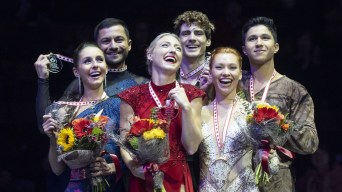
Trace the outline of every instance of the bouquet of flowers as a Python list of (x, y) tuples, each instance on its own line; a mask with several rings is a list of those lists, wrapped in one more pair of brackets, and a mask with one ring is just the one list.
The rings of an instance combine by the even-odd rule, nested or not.
[(151, 172), (152, 172), (154, 188), (157, 192), (158, 190), (165, 191), (163, 185), (163, 179), (164, 175), (162, 171), (159, 170), (158, 165), (164, 163), (169, 159), (170, 153), (168, 135), (169, 121), (157, 118), (158, 109), (154, 108), (151, 113), (150, 118), (146, 119), (141, 119), (137, 117), (132, 118), (134, 119), (129, 132), (124, 139), (120, 139), (120, 136), (115, 134), (110, 134), (111, 139), (116, 143), (122, 148), (126, 150), (130, 155)]
[[(112, 123), (108, 117), (101, 115), (102, 110), (96, 114), (92, 114), (84, 118), (78, 118), (73, 120), (68, 124), (59, 130), (57, 134), (57, 142), (59, 155), (58, 158), (59, 161), (63, 160), (70, 169), (76, 169), (88, 166), (88, 165), (94, 161), (96, 157), (100, 156), (101, 151), (108, 140), (108, 135), (106, 130), (108, 130), (108, 126), (112, 126)], [(91, 178), (91, 183), (93, 187), (93, 191), (105, 191), (106, 185), (109, 186), (108, 182), (104, 178), (100, 177)]]
[(280, 162), (278, 156), (270, 154), (271, 149), (275, 149), (276, 151), (281, 153), (290, 158), (293, 158), (293, 153), (282, 147), (287, 140), (287, 136), (293, 127), (293, 124), (287, 119), (287, 115), (282, 114), (276, 106), (272, 106), (267, 103), (258, 103), (253, 105), (250, 113), (248, 114), (247, 119), (248, 126), (247, 131), (247, 135), (250, 137), (253, 144), (257, 150), (254, 158), (254, 162), (257, 166), (255, 171), (256, 175), (255, 182), (262, 185), (269, 183), (270, 176), (276, 174), (279, 170), (279, 166)]

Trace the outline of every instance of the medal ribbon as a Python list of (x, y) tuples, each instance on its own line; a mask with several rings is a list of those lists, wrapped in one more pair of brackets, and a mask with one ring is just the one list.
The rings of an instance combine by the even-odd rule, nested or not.
[(237, 100), (236, 96), (233, 103), (233, 104), (229, 109), (228, 113), (227, 113), (224, 125), (224, 129), (222, 133), (222, 141), (221, 143), (220, 136), (219, 128), (218, 115), (217, 103), (216, 99), (214, 100), (213, 105), (213, 110), (214, 128), (217, 144), (217, 145), (220, 151), (223, 147), (223, 143), (224, 143), (227, 132), (228, 127), (229, 123), (232, 113), (234, 106)]
[[(162, 108), (163, 107), (158, 97), (152, 87), (151, 82), (151, 80), (148, 85), (149, 89), (149, 91), (151, 95), (153, 98), (153, 99), (158, 107), (158, 108)], [(178, 82), (176, 81), (175, 83), (177, 88), (178, 87), (180, 86)], [(175, 108), (177, 105), (177, 103), (175, 103)], [(167, 103), (169, 103), (168, 101)]]
[[(71, 63), (73, 63), (73, 59), (62, 55), (60, 54), (54, 54), (58, 59)], [(109, 68), (108, 71), (111, 72), (122, 72), (127, 70), (127, 65), (125, 65), (121, 68), (117, 69), (113, 68)]]
[(101, 97), (102, 98), (98, 100), (88, 101), (82, 102), (83, 96), (81, 98), (79, 102), (74, 102), (58, 101), (55, 103), (59, 104), (63, 104), (73, 106), (78, 106), (93, 105), (97, 103), (102, 100), (107, 96), (105, 92), (104, 91)]
[[(266, 98), (268, 91), (271, 81), (275, 76), (276, 75), (276, 71), (274, 70), (272, 75), (265, 87), (264, 90), (262, 98), (261, 102), (262, 101), (263, 103), (266, 99)], [(251, 101), (254, 101), (255, 100), (254, 91), (254, 84), (253, 77), (251, 74), (250, 79), (250, 93)]]
[(54, 54), (58, 59), (71, 63), (73, 63), (73, 59), (59, 54)]
[(183, 73), (182, 69), (180, 69), (180, 76), (186, 80), (187, 79), (191, 77), (198, 72), (198, 71), (203, 70), (206, 65), (206, 62), (204, 62), (204, 63), (196, 68), (192, 71), (190, 73), (186, 74)]

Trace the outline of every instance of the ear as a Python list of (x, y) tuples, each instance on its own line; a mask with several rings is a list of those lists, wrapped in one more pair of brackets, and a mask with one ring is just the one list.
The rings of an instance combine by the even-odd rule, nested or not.
[(206, 43), (206, 47), (209, 47), (211, 44), (211, 39), (207, 39)]
[(73, 69), (72, 69), (75, 76), (75, 77), (79, 77), (79, 75), (78, 68), (77, 70), (74, 66)]
[(147, 60), (152, 61), (152, 54), (149, 52), (147, 52)]
[(278, 43), (275, 43), (274, 47), (275, 46), (274, 54), (275, 54), (279, 51), (279, 47), (280, 48)]
[(130, 51), (131, 49), (132, 44), (132, 40), (130, 38), (128, 41), (128, 45), (127, 50)]
[(242, 50), (245, 56), (246, 55), (247, 57), (247, 53), (246, 48), (245, 46), (242, 46)]

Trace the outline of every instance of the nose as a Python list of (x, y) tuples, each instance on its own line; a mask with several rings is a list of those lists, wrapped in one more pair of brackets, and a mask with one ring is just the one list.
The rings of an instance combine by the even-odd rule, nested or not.
[(114, 39), (112, 39), (110, 45), (111, 48), (116, 49), (118, 48), (117, 44)]
[(230, 73), (228, 68), (226, 67), (225, 67), (222, 72), (223, 75), (228, 76)]
[(176, 48), (174, 46), (170, 46), (170, 53), (176, 53)]
[(92, 68), (97, 68), (99, 65), (98, 61), (94, 60), (92, 63)]
[(261, 38), (257, 38), (256, 43), (256, 45), (262, 45), (262, 39)]

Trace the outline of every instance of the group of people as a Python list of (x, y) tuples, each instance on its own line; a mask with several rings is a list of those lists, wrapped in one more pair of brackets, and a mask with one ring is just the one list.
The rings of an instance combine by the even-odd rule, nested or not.
[[(113, 18), (104, 19), (94, 28), (94, 42), (85, 42), (79, 45), (74, 53), (73, 59), (74, 65), (73, 72), (76, 78), (67, 88), (61, 100), (81, 102), (87, 104), (76, 106), (66, 106), (69, 115), (67, 121), (104, 110), (102, 114), (114, 119), (123, 138), (130, 128), (130, 122), (133, 117), (149, 118), (152, 108), (164, 106), (167, 99), (174, 101), (178, 111), (177, 116), (170, 121), (169, 134), (170, 156), (167, 162), (158, 166), (164, 174), (163, 184), (165, 191), (294, 191), (294, 179), (291, 172), (291, 160), (280, 158), (281, 167), (278, 174), (272, 176), (268, 185), (258, 186), (255, 182), (255, 165), (251, 162), (255, 151), (242, 129), (248, 126), (246, 120), (247, 112), (246, 105), (261, 100), (276, 106), (296, 124), (296, 129), (292, 130), (283, 147), (297, 154), (313, 154), (318, 146), (318, 138), (314, 120), (314, 107), (312, 99), (304, 86), (275, 71), (274, 56), (279, 50), (276, 28), (272, 19), (264, 17), (255, 17), (247, 21), (242, 30), (242, 53), (247, 56), (250, 64), (250, 71), (242, 71), (242, 56), (237, 49), (230, 47), (217, 47), (208, 54), (207, 49), (211, 43), (211, 35), (215, 28), (206, 15), (197, 11), (186, 11), (174, 19), (174, 33), (161, 33), (152, 41), (146, 50), (147, 68), (152, 78), (148, 79), (129, 73), (125, 62), (132, 45), (127, 27), (123, 21)], [(49, 63), (48, 54), (39, 56), (35, 64), (36, 71), (38, 75), (38, 88), (36, 104), (37, 119), (41, 132), (50, 137), (49, 160), (52, 172), (58, 177), (65, 177), (49, 187), (49, 190), (76, 191), (86, 191), (90, 189), (90, 177), (105, 176), (110, 183), (109, 191), (153, 191), (151, 183), (152, 172), (148, 170), (126, 151), (120, 148), (111, 140), (105, 147), (108, 156), (97, 157), (94, 162), (85, 168), (71, 170), (61, 161), (57, 161), (56, 138), (55, 132), (58, 127), (58, 121), (49, 113), (45, 115), (45, 110), (51, 103), (49, 93)]]

